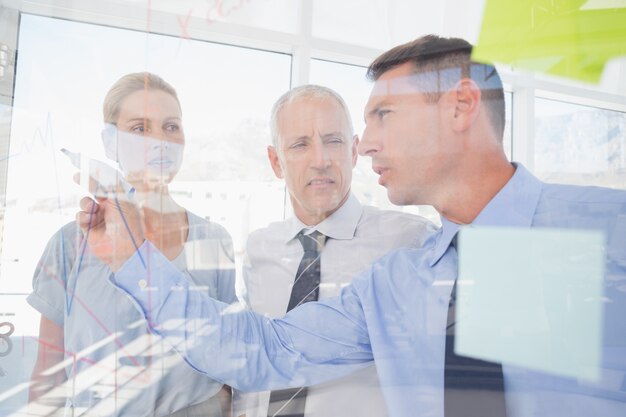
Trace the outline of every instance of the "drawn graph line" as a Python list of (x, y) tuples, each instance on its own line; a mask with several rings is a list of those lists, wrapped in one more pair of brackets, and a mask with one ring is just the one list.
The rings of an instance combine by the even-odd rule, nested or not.
[(180, 37), (184, 39), (190, 39), (190, 37), (188, 31), (190, 19), (193, 12), (193, 9), (189, 9), (189, 10), (184, 20), (184, 22), (180, 15), (176, 16), (179, 25), (180, 33)]
[[(79, 276), (85, 255), (89, 237), (93, 224), (93, 216), (94, 218), (96, 204), (94, 203), (91, 207), (90, 215), (86, 233), (81, 243), (80, 253), (78, 261), (78, 264), (71, 288), (67, 287), (66, 261), (66, 255), (64, 245), (64, 239), (62, 239), (63, 262), (65, 283), (66, 284), (65, 291), (66, 310), (68, 317), (71, 313), (72, 305)], [(139, 246), (133, 236), (125, 216), (123, 212), (117, 195), (114, 195), (114, 200), (116, 207), (120, 215), (126, 230), (136, 252), (144, 268), (146, 268), (146, 263), (139, 250)], [(95, 195), (102, 189), (98, 183), (96, 186)]]
[[(44, 364), (43, 374), (47, 373), (49, 375), (61, 371), (71, 362), (72, 364), (72, 369), (77, 370), (77, 363), (84, 363), (96, 368), (103, 373), (99, 374), (98, 380), (102, 381), (112, 375), (114, 381), (114, 389), (109, 393), (117, 398), (118, 391), (122, 391), (134, 381), (144, 386), (155, 381), (154, 378), (170, 369), (173, 364), (162, 364), (162, 369), (156, 374), (151, 361), (141, 366), (134, 368), (128, 368), (123, 362), (121, 367), (106, 365), (109, 361), (105, 358), (95, 360), (85, 356), (84, 351), (77, 352), (73, 352), (54, 344), (31, 335), (29, 338), (35, 341), (46, 349), (50, 349), (55, 351), (64, 353), (67, 359), (53, 364), (48, 367)], [(70, 375), (66, 375), (66, 384), (71, 382), (73, 394), (71, 395), (76, 395), (75, 387), (80, 386), (80, 391), (90, 388), (84, 384), (85, 378), (83, 378), (83, 382), (79, 383), (77, 378), (81, 378), (81, 373), (88, 370), (86, 369), (80, 372), (75, 372)], [(155, 347), (160, 341), (150, 342), (144, 349), (149, 350)], [(182, 363), (182, 358), (179, 358), (178, 363)], [(119, 378), (122, 382), (121, 384), (117, 383)], [(93, 385), (97, 385), (98, 382), (93, 381)], [(86, 380), (91, 381), (91, 376)]]
[[(77, 356), (75, 352), (67, 350), (65, 348), (50, 342), (44, 340), (38, 337), (33, 336), (29, 336), (30, 339), (35, 341), (39, 345), (43, 346), (44, 348), (63, 353), (69, 357)], [(87, 357), (82, 357), (77, 360), (87, 363), (91, 365), (97, 365), (105, 369), (110, 370), (105, 367), (98, 362), (94, 360)]]
[(64, 353), (68, 358), (72, 358), (74, 369), (76, 369), (76, 363), (81, 362), (89, 365), (98, 367), (98, 368), (106, 371), (120, 373), (125, 378), (137, 377), (136, 373), (129, 372), (123, 366), (122, 368), (112, 367), (104, 364), (102, 360), (95, 360), (83, 355), (79, 352), (67, 350), (63, 347), (34, 336), (29, 336), (29, 338), (45, 348), (58, 352)]
[(37, 147), (38, 143), (45, 148), (49, 143), (53, 143), (52, 130), (52, 122), (50, 112), (48, 112), (46, 118), (45, 127), (43, 133), (41, 128), (36, 128), (31, 139), (23, 141), (18, 151), (16, 152), (0, 158), (0, 162), (2, 162), (21, 155), (30, 153)]
[[(235, 3), (234, 1), (220, 0), (208, 0), (209, 4), (210, 3), (206, 14), (205, 19), (208, 24), (214, 24), (218, 19), (218, 17), (226, 18), (235, 12), (239, 10), (246, 4), (251, 2), (253, 0), (239, 0)], [(232, 3), (230, 8), (225, 8), (226, 3)]]
[(146, 263), (141, 254), (139, 250), (139, 246), (135, 240), (130, 228), (121, 208), (117, 195), (116, 193), (114, 196), (114, 200), (126, 230), (136, 252), (139, 257), (143, 267), (147, 269)]
[(75, 277), (72, 281), (72, 285), (71, 290), (67, 288), (67, 283), (68, 283), (66, 271), (66, 254), (64, 244), (65, 237), (61, 236), (61, 245), (63, 253), (63, 269), (64, 273), (65, 295), (67, 317), (71, 314), (72, 307), (79, 275), (85, 255), (88, 240), (91, 229), (95, 208), (95, 204), (92, 204), (88, 227), (84, 238), (81, 243), (77, 269)]
[[(163, 364), (163, 369), (157, 373), (149, 364), (140, 368), (130, 368), (126, 367), (122, 369), (112, 368), (108, 363), (107, 357), (96, 361), (84, 357), (82, 352), (74, 353), (64, 350), (46, 341), (33, 337), (29, 337), (45, 347), (64, 352), (68, 358), (60, 362), (53, 364), (48, 368), (43, 370), (43, 374), (51, 375), (62, 370), (72, 363), (75, 370), (78, 362), (88, 363), (94, 367), (88, 371), (87, 375), (82, 372), (66, 377), (65, 381), (55, 384), (56, 394), (54, 390), (45, 393), (40, 398), (45, 403), (47, 399), (58, 398), (59, 388), (66, 392), (71, 391), (70, 397), (74, 397), (79, 393), (96, 387), (100, 384), (104, 384), (105, 391), (100, 391), (105, 395), (100, 398), (102, 402), (112, 402), (117, 406), (118, 394), (122, 400), (122, 405), (126, 404), (132, 397), (137, 399), (140, 394), (137, 390), (138, 387), (147, 387), (156, 382), (163, 376), (163, 372), (184, 361), (179, 357), (177, 361)], [(0, 392), (0, 397), (2, 401), (12, 395), (16, 395), (19, 391), (14, 391), (8, 396), (3, 397)], [(35, 382), (31, 382), (21, 387), (20, 391), (30, 387)], [(149, 349), (162, 342), (152, 342), (146, 347)], [(111, 390), (106, 389), (109, 384), (112, 376), (114, 383)], [(62, 406), (57, 410), (62, 410)]]
[[(75, 295), (75, 300), (84, 308), (87, 313), (106, 334), (107, 336), (112, 337), (115, 344), (129, 359), (135, 366), (139, 366), (139, 361), (135, 357), (125, 350), (125, 347), (115, 334), (107, 328), (107, 327), (97, 316), (89, 307), (79, 295)], [(41, 267), (44, 271), (49, 276), (56, 282), (61, 286), (64, 287), (64, 284), (59, 276), (49, 269), (47, 265), (40, 263)]]

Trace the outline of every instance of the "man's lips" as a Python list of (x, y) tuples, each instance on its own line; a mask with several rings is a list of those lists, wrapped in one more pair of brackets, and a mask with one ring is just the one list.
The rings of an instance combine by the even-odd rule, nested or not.
[(375, 165), (372, 168), (375, 173), (379, 175), (379, 181), (378, 181), (380, 185), (383, 185), (384, 181), (384, 176), (385, 174), (388, 170), (389, 169), (381, 166)]
[(331, 184), (334, 184), (335, 181), (329, 178), (316, 178), (311, 180), (310, 180), (307, 185), (312, 186), (323, 186)]

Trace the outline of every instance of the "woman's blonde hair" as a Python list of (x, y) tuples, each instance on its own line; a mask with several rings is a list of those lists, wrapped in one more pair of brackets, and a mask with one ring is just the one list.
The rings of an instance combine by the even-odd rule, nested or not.
[(110, 89), (104, 98), (103, 107), (103, 115), (105, 123), (115, 124), (119, 116), (120, 104), (128, 95), (137, 91), (146, 90), (160, 90), (169, 94), (174, 97), (180, 109), (180, 103), (176, 91), (172, 86), (159, 76), (155, 74), (147, 72), (140, 72), (125, 75), (118, 80)]

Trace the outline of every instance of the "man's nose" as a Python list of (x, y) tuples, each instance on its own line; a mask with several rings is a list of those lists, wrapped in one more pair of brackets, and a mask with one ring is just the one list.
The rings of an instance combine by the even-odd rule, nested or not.
[(366, 126), (364, 130), (357, 148), (359, 155), (364, 156), (372, 156), (376, 153), (380, 151), (380, 143), (377, 142), (371, 128), (369, 128)]
[(326, 146), (321, 141), (317, 142), (318, 141), (314, 142), (312, 152), (313, 152), (312, 159), (312, 166), (319, 169), (323, 169), (327, 168), (330, 164), (330, 153)]

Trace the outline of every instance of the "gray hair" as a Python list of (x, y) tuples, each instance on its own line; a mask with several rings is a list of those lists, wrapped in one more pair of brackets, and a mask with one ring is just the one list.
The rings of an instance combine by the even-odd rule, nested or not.
[(354, 136), (354, 130), (350, 114), (347, 105), (341, 96), (335, 91), (327, 87), (312, 84), (308, 84), (293, 88), (281, 96), (275, 103), (272, 108), (270, 122), (270, 129), (273, 146), (278, 149), (278, 118), (279, 114), (286, 105), (291, 104), (301, 99), (331, 99), (338, 103), (342, 108), (348, 124), (350, 139)]

